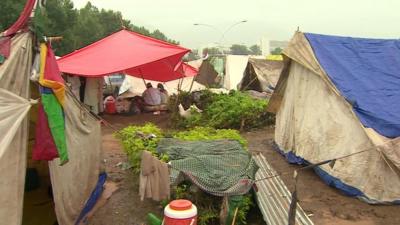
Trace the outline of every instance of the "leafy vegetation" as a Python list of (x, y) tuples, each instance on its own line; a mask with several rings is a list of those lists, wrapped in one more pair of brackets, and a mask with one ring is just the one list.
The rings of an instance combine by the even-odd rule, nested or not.
[(263, 100), (256, 100), (252, 98), (248, 95), (241, 92), (233, 92), (228, 95), (220, 94), (222, 95), (216, 95), (213, 101), (207, 108), (205, 111), (205, 117), (209, 122), (208, 126), (219, 128), (234, 128), (239, 129), (256, 127), (261, 125), (259, 123), (265, 113), (265, 109), (267, 105), (267, 102)]
[(215, 140), (226, 139), (237, 140), (245, 149), (247, 146), (247, 142), (244, 138), (240, 136), (239, 132), (237, 130), (227, 129), (216, 129), (208, 127), (196, 127), (192, 129), (191, 130), (178, 132), (174, 134), (174, 138), (178, 138), (178, 139), (191, 141), (206, 140)]
[[(141, 154), (143, 150), (149, 151), (155, 156), (159, 157), (156, 151), (156, 148), (160, 139), (164, 136), (161, 131), (158, 127), (151, 123), (148, 123), (143, 126), (129, 126), (117, 132), (115, 136), (121, 140), (123, 147), (124, 151), (127, 153), (129, 161), (133, 169), (137, 174), (140, 170), (140, 164)], [(168, 160), (167, 156), (160, 156), (166, 161)]]
[[(228, 139), (239, 141), (246, 150), (247, 148), (247, 141), (241, 136), (237, 130), (227, 129), (216, 129), (209, 127), (196, 127), (192, 129), (183, 131), (179, 131), (168, 134), (164, 133), (155, 125), (151, 123), (148, 123), (143, 126), (129, 126), (115, 133), (115, 136), (121, 140), (124, 149), (128, 156), (129, 161), (132, 166), (134, 172), (137, 173), (140, 171), (140, 159), (142, 151), (145, 150), (149, 151), (163, 161), (168, 161), (168, 155), (159, 155), (156, 150), (158, 144), (161, 138), (169, 136), (182, 140), (194, 141)], [(198, 208), (199, 213), (198, 218), (198, 224), (203, 225), (218, 224), (222, 202), (222, 198), (210, 195), (202, 191), (187, 181), (186, 181), (173, 188), (173, 198), (178, 199), (190, 199)], [(253, 203), (251, 197), (246, 195), (238, 204), (237, 224), (246, 224), (246, 216)], [(168, 203), (165, 201), (161, 203), (164, 206)]]
[[(171, 116), (171, 124), (177, 128), (192, 128), (200, 125), (220, 129), (235, 129), (246, 130), (274, 123), (274, 116), (265, 110), (268, 103), (266, 100), (253, 99), (252, 97), (245, 93), (233, 91), (228, 94), (216, 94), (206, 90), (201, 92), (199, 101), (197, 100), (187, 93), (183, 93), (175, 97), (170, 106)], [(204, 109), (202, 113), (191, 111), (192, 116), (186, 119), (182, 118), (176, 108), (175, 106), (180, 103), (187, 109), (192, 104), (196, 104), (200, 109)]]
[(186, 131), (175, 132), (171, 134), (164, 133), (155, 125), (151, 123), (147, 123), (143, 126), (129, 126), (115, 133), (115, 136), (120, 139), (124, 150), (127, 153), (129, 161), (133, 169), (137, 174), (140, 170), (140, 162), (142, 151), (147, 150), (163, 161), (168, 161), (169, 158), (167, 154), (159, 155), (156, 150), (158, 143), (161, 138), (168, 136), (183, 140), (212, 140), (227, 139), (238, 140), (245, 148), (247, 145), (247, 141), (243, 138), (240, 135), (237, 130), (222, 129), (218, 130), (207, 127), (196, 127), (193, 129)]

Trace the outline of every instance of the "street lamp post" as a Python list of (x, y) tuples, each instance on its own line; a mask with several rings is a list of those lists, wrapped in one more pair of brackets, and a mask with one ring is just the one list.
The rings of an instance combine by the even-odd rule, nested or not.
[[(223, 47), (222, 44), (225, 38), (225, 35), (236, 26), (240, 24), (248, 22), (247, 20), (243, 20), (235, 23), (230, 26), (223, 32), (221, 32), (221, 30), (214, 26), (209, 24), (197, 23), (192, 24), (195, 26), (205, 26), (213, 29), (217, 31), (221, 35), (219, 41), (215, 43)], [(222, 52), (223, 54), (223, 51)]]

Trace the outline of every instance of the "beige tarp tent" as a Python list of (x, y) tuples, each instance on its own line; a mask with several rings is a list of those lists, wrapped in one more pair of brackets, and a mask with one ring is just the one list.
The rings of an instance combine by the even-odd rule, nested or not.
[[(28, 122), (27, 113), (31, 107), (30, 98), (30, 84), (29, 77), (31, 72), (33, 49), (33, 38), (30, 32), (16, 34), (12, 39), (11, 55), (0, 67), (0, 133), (4, 134), (0, 137), (0, 169), (1, 173), (0, 188), (2, 195), (0, 199), (0, 212), (1, 224), (14, 225), (22, 225), (22, 217), (25, 176), (27, 164)], [(58, 221), (60, 225), (70, 225), (74, 223), (95, 186), (100, 172), (101, 162), (101, 131), (100, 122), (81, 106), (69, 91), (66, 96), (65, 113), (67, 143), (69, 155), (69, 162), (63, 166), (59, 166), (58, 160), (49, 163), (49, 167), (56, 211)]]
[(349, 155), (362, 151), (364, 152), (337, 161), (333, 167), (326, 165), (321, 166), (320, 171), (330, 178), (338, 180), (347, 187), (355, 188), (363, 193), (359, 197), (371, 203), (377, 203), (392, 202), (400, 199), (400, 150), (400, 138), (390, 139), (382, 136), (370, 128), (365, 128), (355, 114), (352, 107), (339, 92), (315, 57), (313, 50), (303, 33), (297, 32), (284, 52), (284, 68), (274, 93), (271, 99), (268, 110), (276, 113), (275, 143), (285, 153), (293, 153), (311, 163), (317, 163), (322, 161)]
[(195, 77), (195, 81), (202, 85), (206, 86), (207, 87), (211, 87), (216, 85), (218, 81), (218, 73), (214, 68), (214, 67), (210, 62), (210, 58), (201, 61), (201, 64), (199, 63), (200, 61), (196, 60), (196, 62), (192, 63), (189, 62), (189, 65), (195, 64), (195, 67), (197, 63), (197, 65), (200, 65), (198, 68), (199, 71), (197, 76)]
[(254, 90), (260, 92), (271, 92), (273, 87), (275, 87), (277, 83), (283, 67), (283, 61), (277, 61), (261, 59), (249, 58), (249, 60), (243, 77), (239, 85), (239, 90)]

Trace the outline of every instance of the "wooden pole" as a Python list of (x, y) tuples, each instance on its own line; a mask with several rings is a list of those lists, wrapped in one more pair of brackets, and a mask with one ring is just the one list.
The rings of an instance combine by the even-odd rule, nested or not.
[(238, 213), (238, 207), (236, 207), (233, 220), (232, 221), (232, 225), (235, 225), (237, 213)]

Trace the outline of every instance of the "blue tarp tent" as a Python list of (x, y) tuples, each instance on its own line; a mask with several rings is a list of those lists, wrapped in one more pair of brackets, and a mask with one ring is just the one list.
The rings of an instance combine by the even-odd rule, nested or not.
[(336, 162), (334, 166), (324, 165), (316, 168), (317, 174), (328, 184), (339, 189), (348, 195), (360, 198), (370, 203), (400, 203), (400, 50), (400, 40), (369, 39), (331, 36), (297, 32), (283, 53), (285, 66), (269, 104), (269, 111), (276, 113), (276, 121), (275, 140), (277, 149), (289, 159), (291, 163), (317, 163), (325, 160), (349, 156)]
[(353, 106), (354, 110), (364, 126), (372, 128), (382, 135), (393, 138), (400, 136), (400, 40), (368, 39), (331, 36), (306, 33), (305, 35), (311, 46), (319, 63), (333, 82), (340, 92)]

